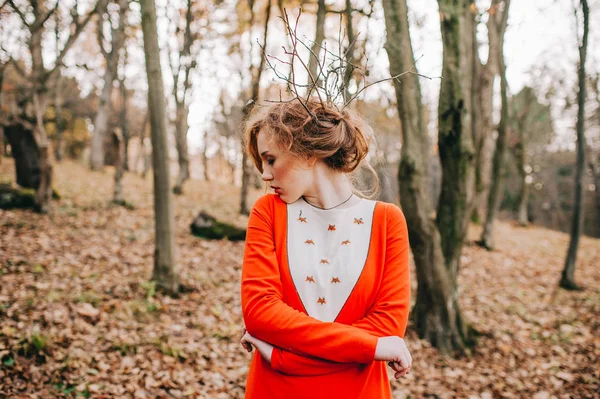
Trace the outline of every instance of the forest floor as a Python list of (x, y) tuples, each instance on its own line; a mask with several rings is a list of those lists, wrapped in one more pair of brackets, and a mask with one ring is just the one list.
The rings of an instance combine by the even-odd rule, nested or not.
[[(20, 210), (0, 211), (0, 397), (19, 398), (242, 398), (250, 357), (239, 345), (242, 323), (239, 288), (243, 243), (202, 240), (191, 235), (189, 225), (201, 208), (220, 218), (243, 227), (247, 219), (237, 216), (240, 190), (230, 185), (189, 180), (184, 195), (175, 198), (177, 257), (182, 281), (194, 290), (175, 299), (158, 293), (149, 281), (153, 266), (154, 239), (151, 172), (145, 179), (130, 173), (124, 177), (126, 199), (135, 206), (134, 210), (112, 205), (112, 169), (95, 173), (74, 162), (55, 164), (55, 186), (62, 198), (53, 202), (53, 212), (48, 216)], [(600, 240), (583, 237), (580, 242), (575, 279), (586, 289), (582, 292), (568, 292), (556, 289), (569, 241), (568, 234), (535, 227), (521, 228), (509, 222), (496, 223), (497, 249), (491, 253), (472, 244), (481, 230), (473, 225), (463, 252), (459, 280), (459, 300), (466, 317), (482, 335), (469, 356), (455, 360), (441, 355), (424, 341), (419, 340), (410, 323), (406, 339), (414, 360), (411, 374), (392, 384), (395, 398), (600, 398)], [(14, 181), (13, 161), (5, 158), (0, 165), (0, 181)], [(416, 294), (416, 282), (413, 264), (412, 285)]]

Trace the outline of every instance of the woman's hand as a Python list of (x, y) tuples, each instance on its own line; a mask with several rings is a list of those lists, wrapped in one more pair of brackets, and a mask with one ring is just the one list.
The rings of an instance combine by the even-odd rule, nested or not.
[(243, 331), (243, 335), (241, 339), (241, 344), (248, 352), (252, 352), (252, 347), (256, 348), (261, 356), (270, 364), (271, 362), (272, 352), (274, 347), (268, 343), (254, 337), (249, 334), (244, 327)]
[(394, 377), (397, 379), (409, 373), (412, 365), (412, 358), (406, 346), (405, 342), (402, 338), (395, 336), (391, 336), (387, 337), (378, 338), (375, 355), (375, 360), (388, 361), (389, 366), (393, 369), (395, 373)]

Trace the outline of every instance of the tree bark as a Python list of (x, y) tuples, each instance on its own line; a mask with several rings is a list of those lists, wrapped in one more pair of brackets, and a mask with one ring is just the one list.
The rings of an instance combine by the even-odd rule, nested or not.
[(62, 93), (60, 85), (61, 81), (61, 78), (58, 78), (56, 83), (55, 94), (54, 109), (55, 107), (55, 117), (56, 139), (55, 158), (57, 162), (62, 161), (64, 155), (63, 148), (63, 136), (64, 132), (65, 122), (62, 115)]
[(442, 169), (442, 182), (436, 221), (441, 237), (442, 249), (447, 269), (454, 284), (457, 278), (460, 255), (468, 224), (474, 188), (474, 149), (471, 128), (471, 77), (469, 73), (473, 55), (470, 43), (471, 36), (468, 23), (471, 18), (469, 8), (470, 0), (438, 0), (440, 7), (443, 48), (443, 63), (438, 118), (439, 124), (438, 145)]
[(183, 185), (186, 180), (189, 179), (190, 174), (189, 169), (189, 155), (187, 142), (188, 122), (187, 124), (188, 112), (187, 106), (183, 103), (178, 103), (177, 106), (176, 113), (175, 134), (178, 157), (179, 172), (177, 178), (176, 183), (173, 189), (173, 193), (179, 195), (183, 193)]
[[(440, 230), (432, 218), (433, 209), (429, 199), (428, 186), (428, 171), (429, 145), (422, 106), (420, 86), (417, 75), (407, 73), (400, 82), (394, 80), (397, 106), (402, 126), (402, 153), (398, 176), (401, 204), (408, 224), (410, 242), (416, 265), (418, 285), (417, 300), (413, 312), (416, 327), (420, 337), (426, 339), (445, 353), (462, 352), (469, 339), (469, 330), (461, 315), (457, 300), (458, 296), (456, 281), (449, 272), (444, 255)], [(390, 73), (393, 77), (414, 67), (414, 58), (408, 24), (408, 10), (406, 0), (383, 0), (387, 37), (385, 46), (390, 62)], [(450, 82), (460, 88), (460, 83), (455, 80)]]
[(120, 205), (124, 205), (126, 203), (124, 198), (122, 181), (124, 170), (124, 143), (123, 136), (120, 130), (118, 128), (113, 131), (112, 138), (112, 144), (115, 149), (115, 153), (117, 154), (115, 162), (114, 189), (113, 202)]
[(176, 294), (179, 290), (179, 280), (176, 263), (175, 231), (174, 214), (169, 180), (170, 180), (164, 94), (156, 20), (155, 0), (141, 0), (142, 25), (147, 74), (148, 78), (148, 102), (151, 128), (155, 217), (155, 254), (153, 274), (152, 278), (160, 288), (171, 294)]
[[(125, 77), (119, 79), (119, 84), (121, 93), (121, 97), (122, 101), (120, 113), (120, 124), (122, 133), (123, 147), (123, 157), (122, 162), (124, 171), (130, 171), (129, 162), (128, 149), (130, 136), (128, 123), (127, 116), (127, 104), (128, 102), (127, 89), (125, 85)], [(125, 52), (125, 58), (127, 58), (127, 52)]]
[(207, 157), (208, 143), (209, 137), (208, 132), (205, 132), (204, 137), (204, 142), (202, 155), (203, 171), (204, 180), (208, 182), (209, 180), (210, 182), (210, 176), (208, 168), (209, 167), (208, 156)]
[[(191, 52), (192, 46), (195, 41), (191, 25), (193, 20), (192, 9), (192, 0), (188, 0), (186, 10), (186, 18), (183, 41), (183, 47), (179, 53), (179, 61), (176, 69), (171, 65), (174, 81), (173, 90), (176, 106), (175, 131), (176, 146), (178, 154), (178, 158), (179, 172), (173, 192), (178, 195), (183, 193), (183, 183), (190, 178), (189, 163), (189, 154), (187, 140), (187, 135), (189, 127), (187, 121), (189, 110), (186, 101), (187, 94), (191, 86), (190, 75), (192, 71), (197, 65), (196, 58)], [(179, 86), (179, 78), (180, 72), (184, 72), (182, 87)], [(179, 95), (181, 87), (183, 89)]]
[[(501, 117), (498, 128), (498, 134), (493, 161), (491, 184), (488, 200), (486, 219), (481, 239), (479, 243), (489, 250), (494, 250), (494, 244), (493, 225), (501, 202), (503, 190), (503, 175), (506, 156), (507, 140), (508, 106), (508, 101), (506, 75), (506, 67), (503, 52), (503, 39), (500, 39), (500, 45), (497, 49), (498, 54), (495, 60), (498, 62), (498, 68), (500, 77), (501, 105)], [(510, 0), (505, 0), (504, 20), (500, 25), (499, 30), (499, 34), (504, 32), (508, 15), (508, 8), (510, 4)]]
[[(49, 156), (49, 142), (44, 124), (44, 115), (49, 102), (49, 94), (46, 86), (45, 71), (43, 63), (42, 48), (42, 37), (43, 31), (41, 28), (31, 32), (31, 36), (29, 44), (32, 58), (32, 73), (34, 78), (33, 97), (33, 105), (35, 116), (35, 125), (33, 129), (33, 134), (39, 150), (40, 183), (36, 190), (36, 210), (42, 213), (46, 213), (50, 211), (50, 207), (52, 176), (52, 165)], [(36, 15), (36, 22), (41, 18), (38, 9), (34, 8)]]
[[(504, 0), (493, 0), (488, 11), (488, 20), (487, 24), (488, 36), (488, 59), (484, 65), (478, 56), (479, 44), (476, 39), (477, 23), (474, 19), (472, 24), (473, 64), (473, 104), (472, 121), (475, 150), (475, 195), (473, 216), (479, 223), (487, 212), (487, 202), (489, 194), (492, 171), (492, 160), (494, 151), (493, 124), (493, 89), (495, 78), (499, 71), (499, 63), (498, 58), (503, 47), (504, 37), (510, 1)], [(499, 8), (504, 1), (504, 10)]]
[(348, 39), (348, 48), (345, 49), (346, 53), (345, 58), (346, 68), (344, 72), (343, 92), (344, 98), (344, 103), (346, 103), (350, 100), (351, 96), (349, 89), (351, 79), (354, 68), (354, 55), (356, 38), (354, 32), (352, 20), (352, 16), (353, 8), (350, 0), (345, 0), (345, 8), (344, 12), (346, 17), (346, 31)]
[(515, 154), (517, 157), (517, 166), (521, 182), (521, 186), (519, 194), (518, 222), (520, 226), (524, 227), (529, 224), (528, 207), (530, 188), (530, 183), (528, 180), (529, 173), (525, 170), (527, 162), (526, 153), (525, 133), (521, 131), (520, 134), (521, 138), (515, 149)]
[(128, 0), (119, 0), (120, 11), (119, 12), (119, 25), (111, 29), (111, 49), (107, 53), (104, 49), (102, 41), (102, 18), (98, 21), (99, 39), (99, 44), (106, 62), (106, 67), (104, 77), (104, 86), (99, 99), (98, 109), (94, 125), (94, 132), (91, 143), (91, 170), (101, 170), (104, 166), (104, 139), (108, 130), (110, 117), (112, 110), (112, 104), (111, 97), (114, 81), (117, 77), (117, 70), (120, 54), (120, 50), (123, 46), (125, 35), (125, 21), (128, 4)]
[[(259, 66), (251, 65), (252, 82), (251, 85), (251, 93), (250, 100), (243, 109), (243, 122), (247, 120), (259, 98), (260, 81), (264, 67), (264, 57), (261, 57)], [(248, 155), (245, 149), (242, 137), (242, 180), (241, 189), (240, 214), (245, 215), (249, 215), (250, 211), (248, 207), (247, 200), (250, 183), (250, 175)], [(265, 14), (265, 22), (264, 27), (262, 48), (266, 48), (267, 43), (268, 27), (271, 11), (271, 0), (269, 0), (266, 7)], [(251, 27), (254, 21), (254, 12), (252, 10), (251, 22)], [(250, 1), (250, 8), (252, 9), (253, 1)]]
[(586, 83), (586, 77), (585, 66), (587, 55), (587, 51), (589, 28), (589, 9), (587, 0), (581, 0), (581, 5), (583, 16), (583, 38), (579, 48), (579, 54), (580, 58), (578, 72), (578, 77), (579, 89), (577, 98), (578, 100), (578, 114), (576, 130), (577, 132), (577, 158), (575, 182), (575, 196), (574, 209), (571, 228), (571, 237), (567, 255), (564, 267), (559, 284), (560, 287), (570, 290), (580, 290), (581, 288), (576, 284), (574, 276), (577, 251), (580, 237), (582, 232), (584, 211), (583, 204), (585, 169), (585, 152), (586, 142), (584, 129), (585, 117)]

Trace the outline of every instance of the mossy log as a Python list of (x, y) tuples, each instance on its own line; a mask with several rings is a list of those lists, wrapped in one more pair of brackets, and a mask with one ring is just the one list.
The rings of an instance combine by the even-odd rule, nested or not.
[(246, 231), (226, 223), (220, 222), (202, 210), (190, 225), (192, 234), (203, 238), (216, 240), (226, 238), (230, 241), (245, 241)]
[(14, 187), (10, 184), (2, 183), (0, 185), (0, 209), (13, 209), (17, 208), (22, 209), (35, 209), (35, 190), (28, 188)]

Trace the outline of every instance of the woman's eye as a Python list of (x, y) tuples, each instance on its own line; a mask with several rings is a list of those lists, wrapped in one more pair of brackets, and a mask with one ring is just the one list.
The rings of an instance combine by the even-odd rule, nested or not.
[(268, 159), (267, 162), (269, 165), (273, 165), (273, 164), (275, 160), (276, 159)]

